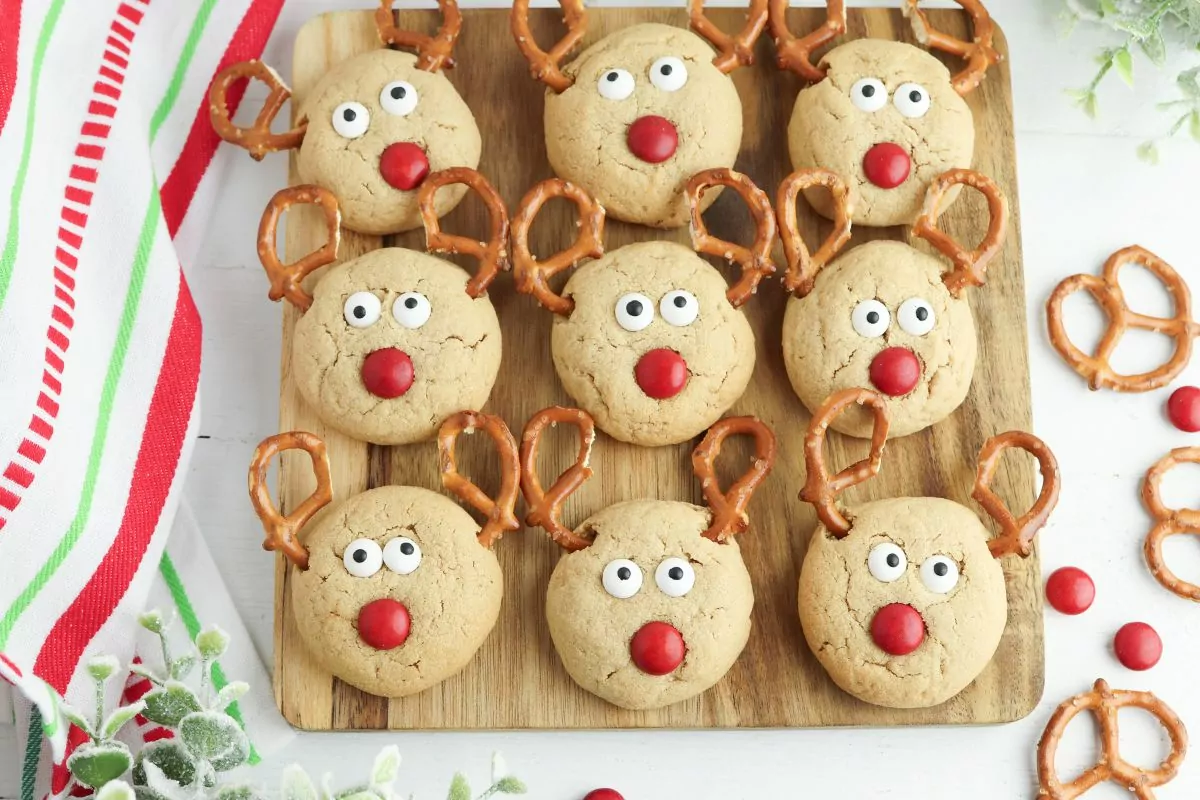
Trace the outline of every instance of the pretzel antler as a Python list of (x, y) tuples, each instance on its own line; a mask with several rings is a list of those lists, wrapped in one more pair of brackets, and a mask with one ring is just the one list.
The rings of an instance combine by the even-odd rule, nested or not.
[[(997, 558), (1007, 555), (1018, 555), (1024, 558), (1031, 554), (1033, 537), (1044, 525), (1057, 503), (1060, 490), (1060, 473), (1056, 459), (1046, 443), (1029, 432), (1011, 431), (989, 438), (980, 452), (976, 479), (972, 496), (1000, 526), (1000, 535), (989, 542), (989, 548), (993, 556)], [(1026, 451), (1038, 460), (1042, 477), (1041, 492), (1031, 508), (1017, 519), (990, 487), (1004, 452), (1013, 447)]]
[[(784, 280), (785, 287), (797, 297), (802, 298), (812, 292), (817, 274), (843, 249), (851, 236), (853, 208), (848, 186), (840, 176), (830, 170), (810, 169), (796, 171), (781, 184), (777, 197), (777, 214), (788, 267)], [(815, 255), (811, 254), (799, 229), (797, 202), (799, 193), (817, 186), (826, 187), (831, 193), (834, 211), (834, 227)]]
[[(306, 133), (307, 121), (303, 120), (294, 128), (284, 133), (274, 134), (269, 128), (284, 103), (291, 97), (291, 91), (273, 69), (261, 61), (255, 59), (233, 64), (220, 72), (214, 79), (209, 92), (209, 110), (212, 127), (221, 139), (246, 149), (255, 161), (261, 160), (267, 153), (299, 147)], [(233, 123), (228, 98), (231, 86), (242, 79), (256, 79), (269, 86), (270, 92), (254, 123), (249, 128), (242, 128)]]
[(807, 81), (818, 82), (826, 78), (827, 68), (813, 64), (813, 52), (846, 33), (847, 28), (845, 0), (827, 0), (827, 20), (817, 29), (799, 40), (789, 29), (786, 16), (790, 0), (769, 0), (769, 16), (772, 34), (775, 40), (778, 66), (791, 71)]
[(740, 66), (748, 66), (754, 63), (753, 47), (768, 22), (768, 0), (750, 0), (747, 15), (747, 22), (741, 31), (732, 36), (724, 32), (705, 16), (703, 0), (688, 0), (688, 9), (691, 29), (708, 41), (718, 50), (718, 54), (713, 60), (713, 65), (724, 74), (728, 74)]
[[(313, 297), (302, 288), (301, 281), (314, 270), (336, 261), (340, 239), (340, 212), (336, 198), (332, 192), (314, 185), (301, 185), (283, 189), (276, 193), (269, 202), (260, 223), (258, 238), (258, 254), (270, 281), (269, 298), (275, 302), (285, 297), (303, 312), (311, 306)], [(312, 204), (320, 206), (324, 213), (328, 239), (323, 246), (290, 264), (282, 263), (276, 250), (276, 231), (280, 216), (295, 204)]]
[[(996, 183), (980, 173), (962, 169), (953, 169), (941, 175), (930, 184), (921, 214), (914, 223), (912, 234), (927, 241), (954, 263), (954, 269), (943, 276), (943, 282), (952, 295), (959, 298), (966, 287), (984, 286), (987, 267), (1003, 247), (1009, 216), (1007, 199)], [(938, 227), (942, 200), (950, 188), (957, 185), (971, 186), (983, 194), (987, 201), (990, 215), (988, 231), (978, 247), (969, 251)]]
[(919, 8), (919, 0), (905, 0), (900, 9), (910, 21), (915, 36), (922, 45), (949, 53), (967, 61), (967, 66), (952, 79), (952, 84), (959, 95), (965, 96), (978, 87), (990, 67), (1000, 62), (1002, 57), (993, 45), (996, 27), (981, 0), (956, 0), (961, 7), (971, 15), (974, 29), (972, 42), (966, 42), (939, 31), (930, 24), (926, 12)]
[[(723, 544), (730, 537), (744, 532), (749, 524), (747, 508), (753, 493), (772, 470), (776, 457), (776, 439), (770, 429), (756, 417), (724, 418), (711, 427), (702, 441), (693, 452), (692, 458), (694, 474), (699, 479), (706, 503), (712, 512), (712, 522), (702, 536)], [(746, 433), (755, 439), (755, 453), (749, 469), (732, 485), (727, 493), (722, 492), (713, 466), (727, 437)]]
[(568, 31), (547, 54), (537, 45), (529, 25), (529, 0), (513, 0), (510, 16), (511, 31), (518, 47), (530, 64), (532, 76), (559, 94), (574, 85), (574, 79), (561, 71), (561, 63), (586, 35), (588, 22), (583, 0), (561, 0), (560, 4), (564, 13), (564, 23)]
[[(473, 299), (482, 296), (500, 271), (509, 269), (509, 218), (503, 200), (490, 182), (478, 171), (464, 167), (454, 167), (431, 174), (422, 183), (418, 191), (418, 204), (426, 233), (426, 248), (431, 252), (468, 255), (479, 260), (479, 268), (467, 284), (466, 291)], [(488, 209), (490, 222), (489, 241), (485, 243), (463, 236), (449, 235), (442, 232), (434, 203), (437, 189), (450, 184), (463, 184), (477, 193)]]
[[(562, 503), (593, 474), (589, 462), (595, 438), (595, 428), (593, 418), (583, 410), (558, 407), (550, 407), (539, 412), (531, 418), (524, 429), (521, 445), (521, 485), (528, 509), (526, 524), (543, 528), (558, 545), (571, 552), (584, 549), (592, 544), (589, 539), (578, 535), (562, 523), (560, 517)], [(578, 427), (580, 438), (578, 455), (575, 463), (557, 479), (548, 491), (544, 491), (537, 472), (538, 445), (544, 430), (559, 423), (572, 424)]]
[[(294, 431), (269, 437), (261, 442), (255, 450), (248, 472), (248, 488), (251, 501), (262, 523), (265, 534), (263, 550), (279, 550), (301, 570), (307, 570), (309, 565), (309, 551), (299, 540), (298, 533), (312, 517), (332, 500), (332, 485), (329, 460), (324, 442), (317, 436), (308, 432)], [(273, 504), (267, 484), (267, 470), (272, 457), (291, 448), (305, 450), (310, 456), (317, 483), (315, 491), (288, 515), (282, 515)]]
[[(736, 308), (746, 303), (755, 292), (762, 279), (774, 273), (777, 269), (770, 255), (777, 232), (776, 221), (770, 198), (747, 176), (727, 168), (715, 168), (695, 174), (686, 184), (685, 194), (690, 210), (690, 232), (694, 249), (698, 252), (719, 257), (738, 264), (742, 270), (742, 278), (727, 291), (727, 299)], [(710, 235), (702, 217), (701, 199), (705, 191), (714, 186), (730, 187), (743, 199), (750, 211), (756, 230), (754, 244), (749, 248), (729, 242)]]
[[(548, 179), (534, 186), (522, 199), (512, 225), (514, 267), (517, 290), (535, 297), (544, 308), (562, 316), (569, 316), (574, 309), (574, 300), (557, 294), (550, 288), (549, 279), (562, 270), (573, 267), (584, 258), (600, 258), (605, 253), (602, 241), (606, 211), (587, 191), (572, 183), (558, 179)], [(563, 197), (575, 203), (580, 213), (580, 234), (571, 247), (541, 262), (531, 252), (528, 239), (532, 223), (546, 202), (554, 197)]]
[(463, 20), (461, 11), (456, 0), (437, 0), (443, 22), (434, 35), (430, 36), (398, 28), (392, 10), (393, 0), (380, 0), (380, 6), (374, 14), (380, 39), (384, 45), (394, 45), (416, 49), (418, 57), (416, 68), (433, 73), (454, 66), (452, 55), (455, 43), (461, 32)]
[(1195, 601), (1200, 601), (1200, 585), (1188, 582), (1179, 577), (1166, 565), (1163, 553), (1163, 542), (1171, 536), (1183, 534), (1200, 535), (1200, 510), (1167, 508), (1161, 497), (1161, 482), (1165, 474), (1181, 463), (1200, 464), (1200, 447), (1184, 447), (1173, 450), (1148, 471), (1142, 486), (1143, 504), (1157, 522), (1145, 541), (1144, 554), (1151, 572), (1158, 582), (1178, 596)]
[[(513, 512), (519, 491), (520, 473), (517, 445), (504, 421), (499, 417), (473, 411), (463, 411), (449, 417), (440, 427), (438, 436), (439, 466), (444, 487), (488, 518), (478, 535), (478, 541), (484, 548), (491, 548), (505, 532), (519, 530), (521, 526)], [(477, 430), (482, 430), (493, 439), (500, 457), (501, 483), (496, 500), (492, 500), (482, 489), (458, 471), (455, 458), (455, 445), (461, 433), (473, 434)]]
[[(869, 390), (852, 388), (839, 391), (828, 398), (812, 418), (804, 443), (806, 467), (806, 482), (800, 494), (801, 498), (815, 507), (819, 520), (838, 539), (844, 538), (851, 530), (851, 523), (837, 506), (836, 498), (846, 490), (878, 475), (891, 419), (883, 396)], [(824, 457), (824, 445), (829, 426), (844, 410), (856, 404), (862, 406), (869, 406), (874, 416), (874, 424), (869, 457), (847, 467), (831, 478)]]
[[(1133, 246), (1114, 253), (1105, 264), (1101, 276), (1081, 274), (1068, 277), (1057, 286), (1047, 302), (1047, 319), (1050, 339), (1054, 347), (1073, 369), (1087, 380), (1091, 389), (1110, 388), (1118, 391), (1143, 392), (1164, 387), (1180, 374), (1190, 360), (1194, 339), (1200, 336), (1200, 324), (1192, 319), (1190, 292), (1182, 277), (1167, 263), (1144, 248)], [(1118, 374), (1108, 362), (1124, 334), (1130, 327), (1167, 335), (1175, 340), (1176, 348), (1169, 361), (1151, 371), (1133, 375)], [(1090, 292), (1108, 319), (1108, 326), (1094, 356), (1084, 353), (1069, 340), (1063, 321), (1063, 303), (1066, 298), (1081, 289)], [(1118, 279), (1121, 268), (1128, 263), (1139, 264), (1156, 276), (1165, 286), (1174, 303), (1174, 315), (1170, 318), (1153, 317), (1133, 312), (1127, 304)]]

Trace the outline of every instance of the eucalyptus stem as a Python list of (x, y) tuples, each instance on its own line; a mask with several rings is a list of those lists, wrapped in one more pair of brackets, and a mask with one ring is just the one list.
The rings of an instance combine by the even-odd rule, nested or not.
[(161, 650), (164, 664), (164, 670), (166, 678), (169, 679), (171, 674), (172, 662), (169, 644), (165, 632), (160, 630), (156, 633), (160, 641)]
[(102, 731), (105, 701), (105, 682), (99, 679), (95, 679), (96, 719), (92, 738), (95, 743), (99, 743)]

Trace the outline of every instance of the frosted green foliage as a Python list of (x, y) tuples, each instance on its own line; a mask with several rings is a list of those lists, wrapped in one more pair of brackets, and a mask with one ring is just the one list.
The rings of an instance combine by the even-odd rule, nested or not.
[(131, 786), (123, 781), (118, 780), (114, 780), (107, 783), (96, 795), (96, 800), (135, 800), (135, 791)]
[(173, 740), (162, 740), (145, 745), (138, 754), (133, 769), (132, 776), (135, 786), (147, 786), (147, 779), (144, 764), (148, 762), (153, 763), (168, 778), (182, 785), (190, 785), (195, 777), (196, 769), (191, 757), (180, 742)]
[(94, 789), (100, 789), (110, 782), (120, 778), (132, 767), (133, 759), (128, 748), (121, 742), (112, 741), (100, 743), (86, 743), (77, 748), (67, 760), (68, 770), (79, 783)]

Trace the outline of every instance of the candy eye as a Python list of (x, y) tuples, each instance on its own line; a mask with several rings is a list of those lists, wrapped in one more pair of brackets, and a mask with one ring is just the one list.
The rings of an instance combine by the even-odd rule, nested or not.
[(403, 575), (412, 574), (419, 566), (422, 559), (421, 549), (417, 543), (408, 537), (398, 537), (388, 542), (383, 549), (382, 556), (384, 562), (391, 571)]
[(935, 315), (929, 302), (919, 297), (915, 297), (904, 301), (898, 309), (897, 316), (900, 327), (907, 333), (917, 336), (924, 336), (932, 330), (936, 323)]
[(931, 591), (938, 594), (945, 594), (951, 591), (957, 584), (959, 577), (959, 568), (955, 561), (944, 555), (935, 555), (925, 560), (922, 564), (920, 570), (920, 577), (925, 586)]
[(627, 331), (634, 332), (643, 330), (652, 323), (654, 314), (652, 301), (644, 295), (636, 293), (631, 293), (623, 296), (616, 302), (615, 315), (620, 326)]
[(359, 538), (350, 543), (344, 551), (343, 560), (345, 568), (352, 576), (362, 578), (371, 577), (379, 571), (383, 564), (383, 554), (379, 545), (371, 539)]
[(605, 566), (602, 576), (602, 583), (606, 592), (617, 599), (627, 599), (635, 595), (640, 590), (643, 580), (643, 573), (636, 563), (627, 559), (616, 559)]
[(872, 299), (861, 302), (853, 311), (851, 320), (854, 330), (860, 335), (867, 338), (874, 338), (882, 336), (890, 326), (890, 313), (885, 305), (878, 300)]
[(672, 92), (679, 90), (686, 84), (688, 76), (686, 67), (681, 59), (673, 56), (658, 58), (652, 65), (650, 71), (650, 79), (652, 84), (663, 91)]
[(635, 81), (633, 75), (624, 69), (609, 69), (602, 74), (598, 83), (598, 90), (601, 96), (610, 100), (624, 100), (634, 93)]
[(911, 119), (923, 118), (931, 108), (931, 98), (927, 90), (921, 85), (914, 83), (905, 83), (896, 90), (893, 102), (898, 111), (905, 117)]
[(366, 133), (370, 122), (369, 113), (362, 104), (350, 101), (342, 103), (335, 108), (332, 117), (332, 125), (337, 134), (346, 139), (357, 139)]
[(386, 85), (380, 95), (380, 105), (387, 113), (398, 116), (406, 116), (412, 113), (417, 107), (419, 100), (418, 92), (411, 83), (404, 81), (395, 81)]
[(890, 583), (899, 579), (907, 569), (907, 559), (902, 549), (893, 543), (889, 542), (883, 542), (872, 548), (868, 557), (868, 568), (871, 574), (878, 580), (885, 583)]
[(430, 303), (424, 295), (414, 292), (408, 292), (398, 296), (393, 305), (393, 316), (399, 324), (408, 329), (420, 329), (429, 319), (432, 311)]
[(655, 573), (655, 580), (660, 590), (665, 594), (671, 597), (681, 597), (687, 594), (695, 584), (695, 575), (694, 568), (687, 560), (676, 557), (666, 559), (659, 564)]
[(853, 104), (862, 111), (872, 113), (880, 110), (886, 105), (888, 98), (887, 89), (881, 80), (877, 78), (864, 78), (859, 80), (852, 86), (850, 95)]
[(684, 290), (674, 290), (664, 295), (660, 302), (660, 313), (664, 320), (673, 326), (684, 327), (694, 322), (699, 313), (699, 306), (698, 301), (694, 295)]
[(362, 291), (351, 294), (344, 303), (344, 319), (351, 326), (357, 328), (366, 328), (378, 321), (381, 314), (381, 302), (377, 296), (370, 292)]

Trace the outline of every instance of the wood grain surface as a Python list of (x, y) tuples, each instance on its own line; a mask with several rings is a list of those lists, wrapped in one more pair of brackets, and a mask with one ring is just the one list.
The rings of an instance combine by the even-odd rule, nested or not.
[[(544, 593), (559, 552), (539, 528), (509, 534), (496, 548), (505, 576), (505, 600), (498, 625), (473, 662), (459, 675), (417, 696), (392, 701), (370, 696), (333, 678), (310, 659), (289, 607), (291, 566), (277, 558), (275, 692), (285, 718), (303, 729), (749, 728), (999, 723), (1019, 719), (1034, 709), (1043, 687), (1043, 635), (1038, 557), (1005, 560), (1010, 617), (1000, 648), (988, 669), (962, 694), (935, 709), (901, 711), (871, 707), (844, 694), (828, 679), (804, 642), (795, 607), (798, 573), (816, 516), (796, 495), (803, 482), (802, 441), (809, 415), (789, 387), (779, 344), (786, 294), (772, 279), (745, 308), (757, 338), (757, 367), (751, 386), (730, 414), (756, 414), (775, 430), (780, 442), (780, 462), (750, 505), (752, 527), (740, 540), (757, 595), (750, 642), (723, 682), (699, 697), (656, 712), (630, 712), (613, 707), (573, 685), (554, 653), (544, 620)], [(996, 178), (1011, 199), (1013, 219), (1004, 253), (991, 267), (987, 288), (971, 291), (981, 353), (970, 397), (953, 416), (928, 431), (890, 443), (880, 477), (846, 494), (847, 502), (902, 495), (941, 495), (977, 509), (970, 499), (976, 455), (984, 440), (999, 431), (1031, 426), (1024, 295), (1009, 71), (1002, 63), (969, 99), (977, 124), (976, 168)], [(533, 81), (509, 34), (507, 10), (468, 10), (450, 78), (473, 109), (484, 135), (481, 168), (512, 207), (533, 183), (550, 176), (542, 134), (543, 86)], [(514, 291), (510, 276), (502, 276), (489, 293), (500, 317), (505, 362), (486, 410), (503, 417), (517, 435), (530, 415), (550, 404), (571, 402), (557, 381), (549, 353), (550, 314)], [(314, 431), (328, 441), (337, 500), (378, 485), (405, 484), (440, 490), (434, 443), (390, 448), (364, 445), (326, 428), (300, 398), (290, 368), (291, 333), (298, 313), (285, 303), (280, 428)], [(600, 437), (592, 460), (596, 476), (566, 504), (565, 521), (571, 525), (616, 501), (648, 497), (703, 502), (689, 465), (693, 443), (647, 451)], [(744, 107), (745, 138), (738, 166), (771, 195), (790, 170), (784, 134), (800, 81), (775, 69), (772, 43), (765, 36), (758, 44), (758, 64), (734, 74)], [(370, 12), (340, 12), (315, 18), (300, 31), (295, 48), (293, 83), (296, 101), (301, 101), (331, 64), (379, 46)], [(592, 9), (586, 45), (623, 26), (648, 21), (687, 25), (684, 9)], [(572, 208), (560, 201), (547, 206), (531, 235), (535, 253), (556, 252), (575, 232)], [(851, 10), (849, 36), (914, 40), (898, 10)], [(994, 488), (1013, 508), (1026, 508), (1034, 496), (1034, 463), (1013, 457), (1002, 466)], [(325, 234), (314, 209), (297, 209), (285, 220), (288, 261), (319, 247)], [(729, 192), (705, 215), (712, 233), (730, 240), (750, 242), (749, 215)], [(958, 202), (943, 218), (943, 226), (963, 241), (978, 241), (986, 225), (983, 199), (973, 195)], [(282, 460), (280, 487), (284, 509), (299, 504), (314, 486), (306, 457), (291, 453)], [(480, 436), (461, 443), (460, 466), (486, 488), (496, 487), (495, 462)], [(421, 232), (383, 239), (345, 232), (341, 254), (343, 261), (380, 246), (423, 247)], [(481, 203), (470, 198), (442, 221), (444, 230), (482, 236), (487, 224)], [(664, 233), (610, 221), (607, 248), (661, 237), (687, 243), (687, 230)], [(542, 469), (561, 472), (574, 457), (573, 444), (566, 432), (549, 436)], [(532, 29), (546, 48), (561, 35), (561, 12), (545, 9), (532, 12)], [(831, 433), (831, 460), (843, 465), (865, 454), (866, 444)], [(434, 11), (400, 11), (401, 26), (431, 32), (438, 21)], [(718, 471), (725, 481), (749, 453), (748, 443), (732, 441)], [(931, 11), (936, 26), (966, 36), (965, 14)], [(905, 229), (858, 229), (853, 242), (908, 237)], [(710, 14), (726, 31), (741, 27), (743, 11), (723, 8)], [(812, 242), (829, 228), (801, 203), (801, 216)], [(812, 30), (824, 12), (791, 10), (795, 30)]]

